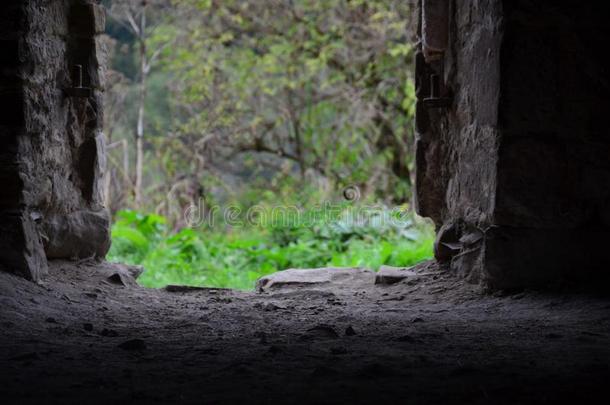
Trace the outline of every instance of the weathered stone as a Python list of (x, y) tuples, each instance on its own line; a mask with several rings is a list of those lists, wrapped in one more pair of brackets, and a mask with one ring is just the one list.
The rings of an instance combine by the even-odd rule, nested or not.
[(386, 285), (394, 284), (399, 282), (409, 277), (415, 276), (417, 274), (415, 272), (407, 268), (394, 267), (385, 265), (380, 267), (375, 277), (375, 284)]
[(98, 280), (122, 286), (131, 287), (138, 287), (136, 280), (142, 273), (144, 270), (142, 266), (136, 266), (102, 261), (96, 264), (96, 272), (95, 276)]
[(434, 253), (436, 260), (442, 263), (448, 263), (459, 251), (461, 246), (459, 244), (459, 233), (457, 224), (452, 222), (446, 222), (437, 233), (437, 236), (434, 245)]
[(103, 178), (106, 168), (107, 163), (106, 158), (106, 148), (105, 137), (100, 131), (95, 138), (95, 158), (93, 170), (92, 192), (91, 201), (91, 206), (95, 208), (99, 208), (103, 207), (104, 197)]
[[(50, 258), (80, 258), (88, 256), (102, 257), (109, 248), (108, 218), (102, 211), (101, 178), (104, 168), (104, 145), (101, 133), (103, 100), (102, 93), (106, 55), (102, 43), (96, 36), (104, 30), (104, 10), (97, 2), (86, 0), (32, 0), (22, 1), (4, 0), (0, 14), (0, 41), (3, 51), (0, 57), (0, 134), (3, 146), (0, 156), (0, 182), (4, 191), (0, 200), (0, 221), (3, 233), (12, 237), (1, 240), (0, 250), (12, 253), (0, 257), (0, 266), (35, 280), (44, 272), (45, 253), (39, 232), (43, 232), (45, 249)], [(71, 72), (75, 64), (84, 65), (83, 85), (94, 85), (96, 89), (88, 99), (68, 97), (66, 89), (74, 85)]]
[(89, 65), (88, 66), (88, 75), (90, 79), (89, 85), (93, 88), (100, 90), (105, 90), (106, 86), (107, 65), (108, 59), (108, 51), (105, 37), (96, 37), (94, 40), (92, 53)]
[(35, 281), (39, 280), (48, 272), (47, 263), (45, 255), (38, 231), (34, 222), (29, 216), (21, 213), (14, 214), (2, 213), (0, 216), (0, 241), (0, 266), (3, 270), (16, 273), (28, 279)]
[(103, 7), (94, 3), (74, 3), (69, 10), (69, 22), (70, 32), (75, 35), (90, 37), (104, 32), (106, 15)]
[(375, 277), (375, 273), (367, 269), (359, 268), (320, 268), (316, 269), (291, 269), (278, 272), (272, 274), (261, 278), (256, 282), (256, 287), (259, 292), (269, 292), (279, 290), (309, 288), (316, 289), (331, 288), (335, 289), (344, 288), (354, 289), (360, 286), (373, 284)]
[(112, 263), (112, 267), (115, 268), (124, 269), (134, 280), (137, 279), (144, 273), (145, 269), (143, 266), (139, 265), (129, 265), (121, 263)]
[[(416, 147), (416, 207), (419, 213), (432, 218), (440, 231), (434, 249), (437, 260), (448, 263), (454, 271), (470, 280), (496, 288), (508, 288), (541, 284), (562, 277), (574, 277), (574, 267), (581, 268), (582, 279), (610, 264), (610, 255), (599, 254), (604, 250), (598, 241), (610, 239), (608, 220), (610, 200), (610, 142), (607, 133), (608, 98), (599, 89), (605, 87), (608, 63), (600, 51), (610, 44), (609, 28), (602, 13), (591, 13), (591, 9), (548, 0), (490, 1), (477, 0), (466, 2), (451, 2), (449, 44), (441, 60), (444, 84), (453, 92), (455, 103), (445, 110), (418, 110), (419, 120)], [(421, 38), (425, 53), (434, 34), (440, 34), (444, 25), (436, 27), (427, 24), (428, 9), (442, 1), (424, 0)]]
[(109, 214), (105, 211), (94, 212), (84, 210), (65, 215), (57, 214), (44, 219), (42, 230), (46, 254), (49, 259), (55, 259), (60, 258), (69, 259), (95, 257), (104, 257), (110, 247), (109, 222)]
[(449, 0), (422, 0), (422, 46), (426, 59), (430, 61), (441, 57), (448, 47), (449, 17), (448, 19), (449, 9)]
[(333, 326), (324, 324), (320, 324), (308, 329), (304, 334), (299, 337), (300, 340), (305, 341), (323, 340), (330, 339), (335, 339), (339, 338), (339, 334), (336, 331)]
[(125, 286), (135, 286), (134, 281), (130, 277), (123, 273), (118, 273), (118, 272), (113, 274), (108, 277), (107, 278), (108, 281), (113, 284)]

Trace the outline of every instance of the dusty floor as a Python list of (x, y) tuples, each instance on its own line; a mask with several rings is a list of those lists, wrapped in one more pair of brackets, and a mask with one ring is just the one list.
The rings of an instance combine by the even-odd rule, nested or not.
[(92, 264), (52, 263), (50, 274), (41, 286), (4, 273), (0, 274), (0, 402), (5, 403), (122, 403), (128, 400), (143, 403), (183, 402), (188, 403), (482, 403), (609, 403), (600, 396), (610, 394), (610, 300), (599, 296), (531, 293), (504, 295), (486, 295), (428, 264), (417, 268), (423, 275), (392, 286), (359, 286), (341, 289), (317, 289), (298, 288), (263, 294), (216, 289), (185, 291), (152, 290), (112, 283)]

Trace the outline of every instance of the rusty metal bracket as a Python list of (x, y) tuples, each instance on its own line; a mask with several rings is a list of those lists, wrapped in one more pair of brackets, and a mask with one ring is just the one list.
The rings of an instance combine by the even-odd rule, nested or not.
[(450, 107), (452, 102), (452, 98), (447, 96), (441, 96), (441, 83), (439, 75), (435, 73), (429, 75), (430, 83), (430, 90), (429, 97), (424, 98), (423, 101), (424, 105), (429, 108), (445, 108)]
[(416, 96), (418, 101), (426, 108), (446, 108), (451, 106), (452, 100), (448, 90), (444, 85), (441, 79), (442, 75), (442, 60), (435, 62), (435, 66), (426, 62), (425, 57), (421, 51), (416, 54), (415, 63)]
[(86, 98), (90, 97), (92, 93), (92, 89), (87, 87), (83, 87), (83, 65), (74, 65), (72, 72), (72, 80), (73, 86), (65, 89), (66, 94), (71, 97), (82, 98)]

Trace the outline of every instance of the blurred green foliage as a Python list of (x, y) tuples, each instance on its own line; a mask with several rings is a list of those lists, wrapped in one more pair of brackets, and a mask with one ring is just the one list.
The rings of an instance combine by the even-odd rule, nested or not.
[[(105, 136), (114, 147), (108, 151), (108, 207), (116, 217), (110, 259), (146, 266), (140, 283), (155, 288), (169, 283), (250, 289), (260, 276), (283, 269), (331, 266), (363, 266), (375, 269), (382, 265), (407, 266), (431, 256), (432, 232), (428, 225), (413, 217), (399, 226), (388, 225), (387, 216), (396, 215), (386, 206), (355, 221), (349, 215), (365, 204), (406, 205), (412, 193), (415, 95), (412, 77), (414, 50), (409, 41), (411, 5), (405, 0), (220, 0), (103, 0), (111, 12), (107, 28), (111, 66), (106, 101)], [(193, 204), (231, 206), (243, 213), (256, 205), (264, 218), (277, 206), (294, 207), (304, 216), (313, 216), (320, 201), (337, 201), (342, 189), (355, 186), (362, 195), (354, 204), (341, 202), (331, 216), (291, 225), (267, 223), (205, 226), (192, 229), (185, 226), (183, 211)], [(144, 203), (134, 203), (134, 136), (138, 114), (141, 59), (154, 60), (147, 77), (144, 122)], [(132, 33), (125, 9), (134, 17), (145, 15), (149, 23), (140, 37)], [(145, 59), (137, 50), (145, 42)]]
[[(138, 207), (133, 204), (132, 193), (119, 179), (113, 182), (109, 207), (114, 212), (128, 207), (147, 212), (159, 212), (171, 219), (167, 208), (175, 183), (188, 177), (203, 187), (206, 199), (230, 199), (249, 190), (283, 193), (283, 186), (297, 191), (306, 183), (318, 182), (328, 189), (340, 189), (348, 185), (358, 185), (363, 193), (386, 202), (405, 203), (411, 195), (414, 134), (412, 122), (415, 102), (412, 68), (414, 50), (409, 41), (410, 5), (401, 0), (348, 1), (340, 0), (311, 1), (263, 0), (252, 1), (158, 0), (147, 4), (146, 11), (150, 26), (146, 36), (148, 58), (158, 55), (148, 77), (144, 127), (144, 204)], [(119, 16), (110, 15), (107, 29), (112, 77), (106, 96), (106, 134), (109, 144), (126, 138), (129, 145), (129, 177), (134, 181), (134, 137), (138, 107), (139, 59), (136, 40)], [(116, 148), (110, 151), (110, 169), (115, 180), (122, 177), (123, 151)], [(138, 0), (120, 0), (132, 4), (134, 10), (144, 12)]]
[(204, 228), (198, 229), (185, 228), (177, 232), (171, 232), (164, 217), (152, 214), (145, 215), (132, 211), (121, 211), (112, 229), (113, 246), (109, 255), (109, 260), (135, 264), (142, 264), (146, 270), (138, 282), (148, 287), (161, 287), (168, 284), (174, 284), (252, 289), (256, 279), (271, 273), (290, 268), (312, 268), (329, 266), (344, 267), (365, 267), (377, 270), (381, 265), (408, 266), (432, 257), (433, 232), (426, 223), (413, 219), (401, 222), (399, 226), (391, 225), (380, 217), (393, 214), (383, 211), (356, 221), (350, 219), (350, 208), (340, 211), (332, 221), (320, 220), (307, 226), (296, 224), (288, 226), (251, 225), (240, 227), (217, 229)]

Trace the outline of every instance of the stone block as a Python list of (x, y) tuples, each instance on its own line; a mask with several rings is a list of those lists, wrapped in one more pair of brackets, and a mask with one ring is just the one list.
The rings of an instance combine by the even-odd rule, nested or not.
[(94, 171), (94, 180), (92, 198), (91, 204), (95, 207), (102, 207), (104, 202), (104, 193), (103, 176), (106, 169), (106, 147), (104, 133), (98, 132), (95, 138), (96, 148), (96, 155)]
[(46, 258), (44, 250), (34, 219), (27, 213), (17, 211), (15, 212), (6, 212), (0, 213), (0, 254), (0, 266), (6, 271), (20, 275), (25, 278), (35, 281), (40, 280), (48, 271)]
[(416, 276), (415, 272), (407, 268), (394, 267), (385, 265), (380, 267), (375, 277), (375, 284), (382, 285), (388, 285), (395, 284), (410, 277)]
[(26, 31), (40, 35), (48, 38), (53, 37), (65, 37), (68, 33), (67, 14), (68, 4), (70, 0), (57, 0), (49, 1), (32, 0), (25, 2), (25, 11), (27, 15)]
[(100, 90), (105, 90), (106, 86), (106, 81), (108, 58), (107, 39), (102, 36), (97, 36), (93, 42), (93, 51), (88, 68), (88, 74), (90, 78), (90, 87)]
[(311, 289), (356, 289), (360, 286), (369, 286), (374, 283), (375, 273), (370, 270), (361, 268), (318, 268), (316, 269), (290, 269), (274, 273), (259, 279), (256, 284), (257, 291), (262, 292), (270, 292), (278, 290)]
[(446, 51), (448, 47), (449, 25), (449, 0), (422, 0), (422, 45), (425, 56), (428, 61), (435, 60)]
[(106, 16), (104, 8), (100, 5), (92, 3), (75, 3), (70, 8), (68, 19), (69, 30), (70, 36), (79, 36), (92, 37), (97, 34), (105, 32), (105, 26)]
[(104, 258), (110, 247), (109, 214), (106, 210), (96, 211), (81, 210), (68, 214), (56, 214), (43, 218), (41, 230), (43, 237), (46, 254), (49, 259), (78, 259), (94, 257)]

